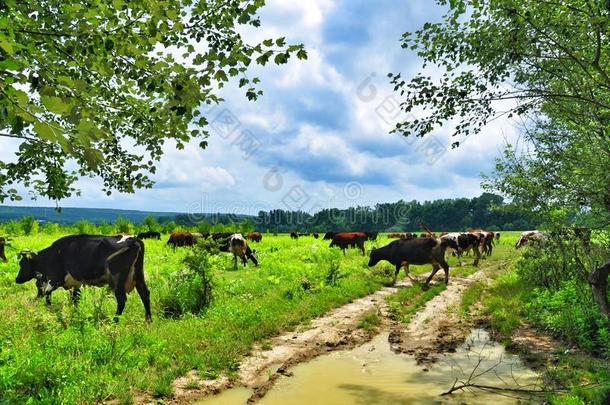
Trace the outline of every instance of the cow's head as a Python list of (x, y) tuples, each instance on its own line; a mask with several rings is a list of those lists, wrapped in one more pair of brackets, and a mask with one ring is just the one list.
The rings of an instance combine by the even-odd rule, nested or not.
[(43, 275), (41, 273), (37, 272), (35, 264), (36, 254), (35, 252), (28, 250), (23, 250), (18, 254), (20, 267), (18, 274), (16, 278), (16, 283), (21, 284), (26, 282), (35, 278), (39, 278)]
[(380, 261), (382, 260), (382, 256), (380, 250), (381, 249), (373, 249), (370, 254), (370, 256), (368, 266), (371, 267), (375, 266)]
[(248, 252), (247, 254), (249, 259), (253, 262), (255, 266), (258, 266), (258, 259), (257, 255), (256, 250), (251, 250), (248, 246)]
[(440, 240), (440, 246), (445, 248), (449, 248), (455, 250), (455, 251), (459, 251), (459, 246), (457, 238), (451, 237), (441, 237)]

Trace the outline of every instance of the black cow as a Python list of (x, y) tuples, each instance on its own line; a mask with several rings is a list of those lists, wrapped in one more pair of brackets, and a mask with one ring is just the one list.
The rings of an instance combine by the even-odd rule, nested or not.
[(155, 239), (160, 240), (161, 238), (161, 234), (158, 232), (152, 231), (148, 231), (146, 232), (142, 232), (137, 235), (137, 238), (142, 240), (145, 239)]
[(326, 232), (323, 238), (323, 240), (332, 240), (333, 238), (336, 234), (336, 232)]
[(396, 281), (400, 268), (404, 266), (406, 275), (410, 277), (409, 272), (409, 264), (417, 265), (432, 264), (433, 268), (432, 272), (426, 280), (426, 285), (430, 282), (438, 270), (442, 267), (445, 273), (445, 283), (448, 284), (449, 274), (449, 267), (444, 257), (447, 246), (446, 242), (432, 238), (416, 238), (407, 240), (403, 239), (396, 240), (384, 247), (372, 250), (368, 266), (370, 267), (374, 266), (382, 260), (386, 260), (395, 266), (395, 272), (393, 281), (393, 285)]
[(298, 239), (299, 236), (298, 233), (295, 232), (291, 232), (290, 235), (291, 239), (295, 239), (294, 240)]
[(6, 240), (4, 237), (0, 237), (0, 260), (6, 262), (8, 261), (5, 255), (5, 252)]
[(371, 241), (375, 241), (377, 239), (379, 232), (365, 232), (365, 233), (367, 240)]
[(149, 292), (144, 279), (143, 263), (144, 259), (144, 243), (137, 238), (117, 236), (72, 235), (64, 237), (56, 241), (48, 248), (41, 250), (38, 254), (26, 252), (21, 255), (19, 272), (15, 281), (20, 284), (36, 278), (37, 284), (47, 298), (59, 287), (71, 290), (74, 303), (78, 302), (79, 288), (83, 285), (102, 286), (109, 285), (113, 288), (117, 302), (116, 321), (123, 312), (127, 298), (126, 294), (136, 288), (145, 308), (145, 316), (147, 321), (151, 321), (151, 316)]
[(319, 238), (319, 234), (316, 232), (315, 232), (312, 234), (315, 239), (318, 239)]

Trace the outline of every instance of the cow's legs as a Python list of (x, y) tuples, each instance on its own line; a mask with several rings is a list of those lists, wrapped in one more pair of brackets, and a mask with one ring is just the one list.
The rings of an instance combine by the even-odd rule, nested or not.
[(234, 269), (237, 269), (237, 256), (234, 252), (233, 257), (234, 265)]
[(473, 248), (475, 255), (475, 259), (473, 265), (475, 267), (477, 267), (479, 263), (480, 257), (481, 259), (481, 254), (479, 248), (479, 246), (474, 246)]
[(124, 310), (127, 298), (125, 287), (125, 280), (120, 280), (115, 287), (115, 295), (117, 302), (117, 309), (114, 321), (118, 322), (119, 318), (122, 314)]
[(442, 267), (437, 264), (433, 264), (433, 269), (431, 273), (427, 279), (426, 281), (426, 285), (428, 285), (434, 276), (438, 271), (438, 270)]
[(79, 288), (75, 288), (71, 290), (71, 295), (72, 301), (75, 306), (78, 305), (80, 298), (80, 290)]
[(449, 276), (449, 267), (445, 260), (439, 263), (442, 267), (445, 273), (445, 284), (448, 284)]
[(247, 256), (244, 254), (245, 255), (241, 256), (241, 260), (242, 260), (243, 267), (247, 267)]
[(396, 283), (398, 274), (399, 274), (400, 270), (402, 266), (402, 264), (400, 263), (396, 265), (396, 267), (395, 272), (392, 284), (393, 286)]
[(412, 282), (415, 281), (411, 275), (410, 276), (409, 269), (409, 263), (406, 263), (406, 261), (403, 265), (405, 273), (405, 274)]

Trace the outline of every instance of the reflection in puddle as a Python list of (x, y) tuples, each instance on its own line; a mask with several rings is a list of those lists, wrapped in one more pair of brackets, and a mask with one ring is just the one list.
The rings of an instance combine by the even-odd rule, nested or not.
[[(446, 397), (439, 396), (451, 387), (456, 379), (465, 380), (476, 367), (473, 377), (479, 375), (474, 382), (478, 384), (500, 386), (518, 386), (532, 388), (539, 380), (536, 374), (522, 365), (517, 356), (506, 353), (501, 345), (489, 341), (489, 335), (483, 330), (474, 330), (463, 345), (456, 352), (444, 356), (426, 372), (415, 361), (411, 356), (395, 354), (390, 350), (387, 333), (382, 333), (369, 343), (348, 351), (341, 351), (322, 356), (292, 368), (293, 376), (280, 378), (275, 385), (259, 403), (265, 405), (362, 404), (394, 404), (489, 403), (493, 401), (494, 405), (519, 403), (517, 399), (478, 391), (457, 393)], [(243, 388), (226, 391), (218, 396), (205, 399), (199, 404), (245, 404), (252, 391)]]

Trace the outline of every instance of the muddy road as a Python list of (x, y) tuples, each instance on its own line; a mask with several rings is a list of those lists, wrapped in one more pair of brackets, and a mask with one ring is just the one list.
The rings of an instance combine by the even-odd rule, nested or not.
[[(195, 370), (174, 381), (174, 396), (171, 403), (180, 403), (196, 401), (234, 387), (246, 387), (252, 392), (247, 402), (254, 403), (264, 396), (281, 376), (290, 375), (290, 368), (319, 356), (333, 351), (351, 349), (370, 341), (382, 331), (387, 332), (391, 350), (397, 353), (405, 353), (413, 355), (424, 371), (444, 352), (453, 351), (470, 334), (471, 326), (459, 318), (455, 310), (465, 289), (474, 282), (485, 279), (484, 268), (467, 277), (452, 276), (448, 287), (425, 304), (413, 317), (408, 325), (393, 320), (386, 299), (400, 289), (412, 286), (412, 280), (401, 280), (396, 286), (383, 288), (372, 294), (335, 309), (303, 326), (271, 339), (263, 347), (255, 346), (251, 354), (242, 360), (237, 376), (231, 379), (225, 375), (213, 380), (201, 378)], [(361, 320), (369, 314), (377, 314), (381, 323), (375, 330), (361, 328)], [(425, 274), (419, 277), (424, 280)]]

